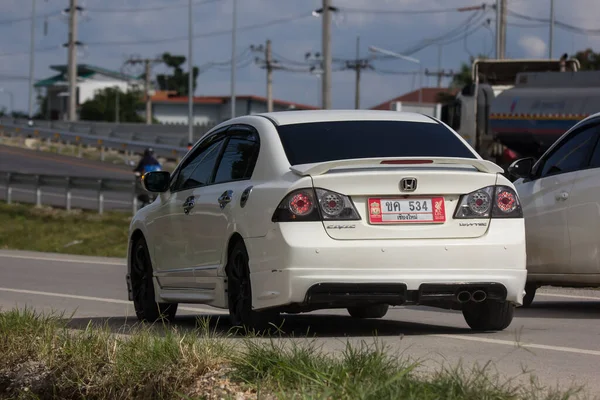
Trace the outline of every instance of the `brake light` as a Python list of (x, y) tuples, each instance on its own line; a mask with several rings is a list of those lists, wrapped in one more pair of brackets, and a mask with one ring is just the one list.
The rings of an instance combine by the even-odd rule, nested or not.
[(380, 163), (381, 164), (428, 164), (433, 163), (433, 160), (385, 160)]
[(298, 192), (292, 196), (289, 202), (289, 210), (294, 214), (298, 216), (303, 216), (308, 214), (312, 211), (314, 206), (314, 202), (309, 193), (302, 192)]
[(522, 218), (523, 216), (522, 208), (517, 194), (514, 190), (506, 186), (495, 186), (495, 198), (494, 207), (492, 213), (492, 217), (503, 218), (509, 217)]
[(511, 187), (503, 186), (489, 186), (470, 193), (461, 197), (460, 201), (455, 213), (454, 218), (462, 219), (485, 218), (522, 218), (523, 214), (518, 196)]
[(330, 221), (341, 220), (360, 220), (360, 217), (354, 205), (349, 197), (341, 194), (323, 189), (318, 188), (316, 189), (300, 189), (288, 194), (278, 206), (272, 218), (272, 222), (309, 221), (319, 221), (326, 220)]

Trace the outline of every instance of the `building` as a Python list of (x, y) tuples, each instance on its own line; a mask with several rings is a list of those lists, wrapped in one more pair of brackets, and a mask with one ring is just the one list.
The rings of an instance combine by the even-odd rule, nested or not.
[[(177, 96), (172, 92), (158, 91), (151, 97), (152, 109), (152, 117), (163, 124), (188, 124), (188, 97)], [(230, 96), (195, 96), (193, 100), (194, 125), (216, 124), (229, 119), (231, 115), (231, 102)], [(267, 98), (253, 95), (236, 95), (236, 116), (248, 115), (267, 112)], [(307, 110), (318, 109), (314, 106), (273, 99), (273, 111), (296, 110)], [(145, 116), (145, 110), (141, 113)]]
[(426, 87), (422, 88), (421, 99), (421, 104), (419, 104), (419, 89), (410, 92), (386, 101), (371, 108), (374, 110), (390, 110), (401, 111), (418, 112), (438, 118), (441, 116), (442, 104), (441, 96), (455, 96), (459, 89), (451, 89), (435, 87)]
[[(143, 87), (143, 80), (138, 77), (129, 76), (122, 73), (95, 66), (84, 64), (79, 64), (77, 70), (77, 79), (76, 102), (77, 107), (94, 97), (96, 91), (111, 87), (113, 88), (118, 87), (124, 92), (135, 87)], [(40, 113), (49, 119), (57, 120), (67, 119), (68, 115), (68, 67), (65, 65), (55, 65), (49, 67), (58, 73), (41, 81), (36, 82), (34, 86), (38, 92), (43, 91), (47, 98), (46, 109), (40, 110)]]

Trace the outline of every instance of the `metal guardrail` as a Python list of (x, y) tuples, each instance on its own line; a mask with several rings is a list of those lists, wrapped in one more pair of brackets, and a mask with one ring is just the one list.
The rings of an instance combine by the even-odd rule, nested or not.
[[(29, 125), (29, 120), (20, 118), (0, 117), (0, 134), (12, 136), (39, 138), (53, 141), (97, 147), (102, 153), (100, 159), (104, 160), (103, 150), (111, 149), (123, 152), (141, 153), (145, 148), (152, 147), (158, 156), (176, 160), (187, 152), (188, 136), (187, 125), (148, 124), (99, 122), (93, 121), (78, 121), (74, 122), (62, 121), (34, 120), (33, 125)], [(194, 142), (217, 124), (209, 123), (207, 124), (194, 126)]]
[[(165, 144), (132, 139), (119, 137), (115, 135), (103, 135), (88, 133), (82, 133), (66, 131), (61, 131), (45, 128), (12, 125), (8, 124), (0, 125), (0, 134), (11, 136), (29, 137), (39, 139), (44, 139), (50, 142), (55, 141), (79, 145), (84, 145), (98, 147), (102, 153), (106, 149), (113, 149), (125, 152), (142, 153), (145, 148), (152, 147), (157, 156), (169, 159), (178, 159), (187, 153), (187, 147), (179, 145), (179, 139), (176, 144)], [(105, 159), (102, 154), (100, 159)]]
[(0, 174), (1, 177), (0, 182), (5, 188), (6, 194), (5, 199), (7, 204), (13, 203), (13, 190), (18, 186), (28, 186), (34, 188), (34, 198), (30, 201), (40, 208), (42, 205), (43, 188), (63, 189), (65, 201), (64, 205), (67, 211), (71, 211), (72, 207), (72, 190), (90, 190), (96, 192), (97, 208), (99, 214), (103, 214), (104, 210), (106, 193), (127, 193), (131, 195), (131, 209), (134, 215), (138, 209), (138, 200), (137, 195), (143, 190), (138, 179), (113, 179), (52, 175), (30, 174), (14, 172), (5, 172)]

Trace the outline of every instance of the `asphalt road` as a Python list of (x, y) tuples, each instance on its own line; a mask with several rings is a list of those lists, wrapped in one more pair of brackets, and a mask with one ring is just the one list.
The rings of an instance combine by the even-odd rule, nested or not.
[[(0, 146), (0, 174), (7, 172), (14, 172), (66, 176), (74, 176), (113, 179), (132, 179), (133, 175), (130, 167), (122, 165), (115, 165), (104, 162), (77, 158), (76, 157), (7, 146)], [(126, 210), (131, 208), (133, 193), (126, 193), (105, 192), (104, 197), (104, 210)], [(90, 190), (72, 190), (72, 206), (78, 208), (97, 209), (98, 193)], [(65, 207), (65, 191), (60, 188), (42, 188), (42, 204), (61, 207)], [(15, 202), (30, 203), (35, 203), (35, 190), (31, 187), (18, 185), (13, 188), (13, 198)], [(2, 183), (4, 179), (0, 177), (0, 200), (6, 200), (6, 186)]]
[[(370, 342), (375, 333), (391, 352), (401, 352), (404, 356), (423, 361), (425, 370), (439, 368), (440, 363), (451, 366), (461, 362), (467, 368), (476, 363), (482, 365), (492, 361), (492, 372), (498, 372), (506, 378), (528, 379), (523, 373), (524, 368), (539, 379), (541, 384), (566, 388), (574, 384), (586, 385), (586, 389), (594, 396), (600, 395), (600, 381), (598, 375), (600, 360), (600, 292), (590, 290), (544, 289), (539, 292), (531, 308), (518, 310), (511, 326), (503, 332), (476, 334), (469, 330), (460, 313), (424, 307), (395, 307), (381, 320), (353, 320), (343, 311), (324, 311), (300, 315), (287, 316), (283, 329), (295, 339), (286, 336), (283, 340), (296, 340), (308, 331), (326, 351), (341, 351), (347, 341), (357, 343), (363, 340)], [(125, 264), (123, 260), (82, 257), (37, 253), (2, 251), (0, 255), (0, 308), (33, 307), (39, 311), (65, 311), (67, 316), (74, 312), (73, 328), (85, 328), (89, 321), (103, 323), (107, 321), (117, 331), (136, 320), (132, 305), (127, 301), (125, 281)], [(229, 327), (224, 311), (204, 306), (186, 305), (181, 307), (175, 324), (184, 330), (194, 328), (199, 314), (218, 318), (218, 328), (226, 331)]]

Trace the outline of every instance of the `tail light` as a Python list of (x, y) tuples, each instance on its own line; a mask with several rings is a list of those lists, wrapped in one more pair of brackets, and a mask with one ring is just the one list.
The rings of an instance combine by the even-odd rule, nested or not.
[(523, 218), (522, 210), (518, 196), (514, 190), (506, 186), (489, 186), (470, 193), (461, 197), (460, 201), (455, 213), (454, 218), (461, 219), (488, 218)]
[(341, 220), (360, 220), (360, 217), (354, 205), (349, 197), (338, 193), (318, 188), (315, 189), (310, 188), (306, 189), (300, 189), (288, 194), (278, 206), (272, 218), (272, 222), (309, 221), (319, 221), (326, 220), (330, 221)]

